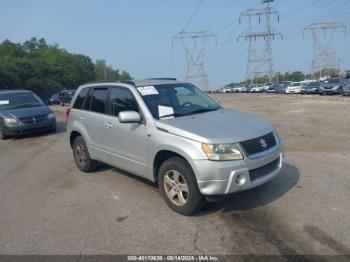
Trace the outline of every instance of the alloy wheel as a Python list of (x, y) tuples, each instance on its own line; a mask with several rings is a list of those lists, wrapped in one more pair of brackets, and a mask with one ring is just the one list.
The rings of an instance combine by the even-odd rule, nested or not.
[(164, 189), (167, 196), (171, 202), (178, 206), (182, 206), (186, 204), (188, 200), (189, 196), (189, 191), (187, 183), (183, 175), (179, 172), (175, 170), (168, 170), (164, 176)]

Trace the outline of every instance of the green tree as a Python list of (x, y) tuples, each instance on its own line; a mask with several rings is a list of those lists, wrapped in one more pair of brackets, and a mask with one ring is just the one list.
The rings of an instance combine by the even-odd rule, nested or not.
[(120, 72), (118, 70), (106, 65), (105, 60), (97, 60), (95, 65), (88, 56), (80, 54), (73, 54), (64, 49), (60, 48), (57, 44), (50, 45), (43, 39), (32, 38), (22, 44), (16, 43), (6, 40), (0, 43), (0, 89), (4, 88), (11, 89), (27, 89), (32, 90), (44, 98), (65, 88), (70, 89), (74, 89), (83, 83), (95, 80), (105, 79), (101, 75), (106, 71), (101, 71), (101, 68), (106, 69), (108, 79), (131, 79), (130, 75), (125, 71)]

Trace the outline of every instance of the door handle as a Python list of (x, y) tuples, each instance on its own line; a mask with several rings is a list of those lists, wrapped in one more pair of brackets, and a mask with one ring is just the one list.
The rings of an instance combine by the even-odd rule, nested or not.
[(113, 124), (110, 122), (109, 122), (105, 124), (105, 127), (109, 129), (113, 127)]
[(85, 120), (85, 117), (84, 116), (80, 116), (79, 118), (81, 121)]

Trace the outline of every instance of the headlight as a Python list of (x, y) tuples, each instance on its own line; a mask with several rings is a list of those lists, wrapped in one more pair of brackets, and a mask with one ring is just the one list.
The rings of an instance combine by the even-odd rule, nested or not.
[(236, 144), (207, 144), (203, 143), (202, 145), (202, 149), (209, 159), (212, 160), (220, 161), (227, 160), (239, 160), (243, 159), (243, 156)]
[(47, 117), (49, 118), (47, 119), (54, 119), (55, 117), (54, 113), (49, 113)]
[(5, 125), (11, 125), (16, 124), (19, 122), (14, 118), (4, 118), (3, 121)]

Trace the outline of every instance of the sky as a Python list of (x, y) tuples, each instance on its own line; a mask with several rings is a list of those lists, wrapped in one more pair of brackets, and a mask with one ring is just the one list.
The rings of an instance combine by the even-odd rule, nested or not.
[[(245, 80), (248, 49), (248, 42), (242, 39), (237, 42), (237, 37), (249, 26), (246, 18), (239, 19), (241, 13), (248, 8), (264, 8), (260, 0), (91, 0), (0, 0), (0, 41), (8, 39), (14, 42), (24, 42), (32, 37), (45, 38), (49, 44), (57, 43), (70, 52), (88, 55), (94, 60), (105, 59), (109, 65), (119, 69), (128, 71), (134, 78), (169, 77), (185, 78), (186, 68), (185, 53), (181, 41), (173, 40), (173, 36), (184, 29), (193, 32), (206, 30), (215, 34), (217, 38), (208, 38), (205, 42), (205, 54), (204, 63), (211, 88), (215, 89), (230, 83)], [(350, 28), (350, 0), (276, 0), (272, 5), (279, 13), (279, 22), (275, 16), (272, 20), (273, 28), (283, 34), (283, 39), (276, 38), (273, 43), (274, 70), (280, 72), (301, 70), (309, 74), (312, 70), (313, 48), (313, 39), (311, 33), (307, 31), (303, 39), (303, 28), (313, 22), (328, 21), (340, 21)], [(342, 30), (336, 34), (337, 55), (341, 63), (341, 69), (350, 69), (350, 32), (346, 36)], [(185, 42), (189, 47), (193, 49), (193, 42)], [(257, 17), (253, 23), (259, 27)]]

